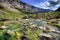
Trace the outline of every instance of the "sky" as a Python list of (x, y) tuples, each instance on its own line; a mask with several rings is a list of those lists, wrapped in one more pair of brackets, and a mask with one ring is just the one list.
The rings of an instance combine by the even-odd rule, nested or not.
[(38, 7), (44, 9), (49, 9), (54, 11), (58, 9), (60, 6), (60, 0), (21, 0), (21, 1), (33, 6)]

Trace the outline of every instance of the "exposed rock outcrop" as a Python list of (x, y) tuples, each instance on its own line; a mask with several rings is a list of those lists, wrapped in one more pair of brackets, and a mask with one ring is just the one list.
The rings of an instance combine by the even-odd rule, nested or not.
[(15, 6), (11, 6), (15, 3), (17, 3), (17, 1), (15, 0), (0, 0), (0, 9), (4, 9), (10, 11), (19, 11), (13, 7)]

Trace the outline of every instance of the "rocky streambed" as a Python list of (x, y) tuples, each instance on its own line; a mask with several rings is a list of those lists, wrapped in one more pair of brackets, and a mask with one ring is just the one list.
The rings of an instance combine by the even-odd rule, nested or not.
[(27, 18), (26, 22), (27, 20), (31, 26), (31, 27), (35, 27), (41, 29), (43, 33), (39, 35), (41, 38), (41, 40), (60, 40), (60, 36), (59, 38), (60, 35), (60, 32), (58, 28), (54, 26), (48, 25), (47, 22), (39, 19), (34, 20), (30, 20), (30, 22)]
[[(4, 25), (8, 24), (15, 23), (21, 24), (22, 27), (26, 29), (26, 28), (30, 28), (36, 30), (40, 29), (39, 30), (43, 33), (38, 34), (38, 35), (41, 39), (42, 40), (60, 40), (60, 32), (58, 28), (47, 24), (47, 22), (39, 19), (34, 20), (36, 19), (21, 19), (18, 21), (6, 21), (5, 20)], [(20, 28), (14, 29), (11, 30), (9, 27), (9, 30), (8, 27), (4, 26), (1, 26), (0, 29), (2, 28), (3, 29), (8, 29), (7, 31), (8, 33), (11, 32), (9, 33), (14, 32), (20, 30)]]

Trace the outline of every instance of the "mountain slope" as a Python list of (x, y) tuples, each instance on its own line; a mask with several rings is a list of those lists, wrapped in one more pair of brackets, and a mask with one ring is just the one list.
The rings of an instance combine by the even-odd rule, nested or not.
[(59, 8), (55, 11), (60, 11), (60, 8)]
[(47, 9), (49, 10), (43, 9), (41, 9), (30, 5), (23, 2), (19, 0), (0, 0), (0, 9), (2, 9), (2, 6), (5, 10), (12, 11), (20, 11), (20, 10), (25, 12), (36, 13), (42, 12), (46, 12), (53, 11), (51, 10)]
[(21, 1), (20, 2), (20, 7), (23, 9), (25, 10), (23, 11), (35, 13), (44, 12), (48, 12), (53, 10), (45, 9), (43, 9), (30, 5)]

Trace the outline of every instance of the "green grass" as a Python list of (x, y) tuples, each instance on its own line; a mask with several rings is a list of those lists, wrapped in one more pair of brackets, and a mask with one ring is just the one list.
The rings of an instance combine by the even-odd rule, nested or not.
[(1, 18), (5, 19), (3, 18), (10, 19), (14, 19), (12, 20), (16, 19), (20, 18), (20, 19), (24, 17), (25, 15), (21, 12), (15, 12), (5, 11), (4, 10), (5, 14), (1, 14), (0, 17)]
[[(26, 27), (20, 26), (20, 25), (23, 25), (23, 24), (19, 24), (14, 22), (14, 23), (9, 23), (9, 24), (6, 24), (6, 26), (8, 27), (8, 29), (3, 29), (3, 30), (0, 30), (0, 37), (1, 37), (0, 39), (2, 40), (5, 40), (8, 39), (8, 40), (16, 40), (16, 37), (17, 39), (21, 40), (21, 38), (22, 36), (26, 36), (28, 38), (28, 40), (41, 40), (39, 39), (38, 35), (40, 35), (40, 33), (42, 33), (42, 31), (40, 29), (35, 30), (34, 28), (29, 28), (29, 27), (26, 28)], [(6, 34), (6, 32), (7, 30), (12, 30), (15, 35), (12, 34)], [(13, 31), (13, 30), (17, 30), (17, 31)], [(19, 29), (18, 31), (17, 29)], [(17, 33), (18, 33), (18, 36)], [(26, 35), (26, 34), (28, 34)], [(19, 35), (20, 35), (20, 36)], [(18, 37), (18, 38), (17, 37)]]

